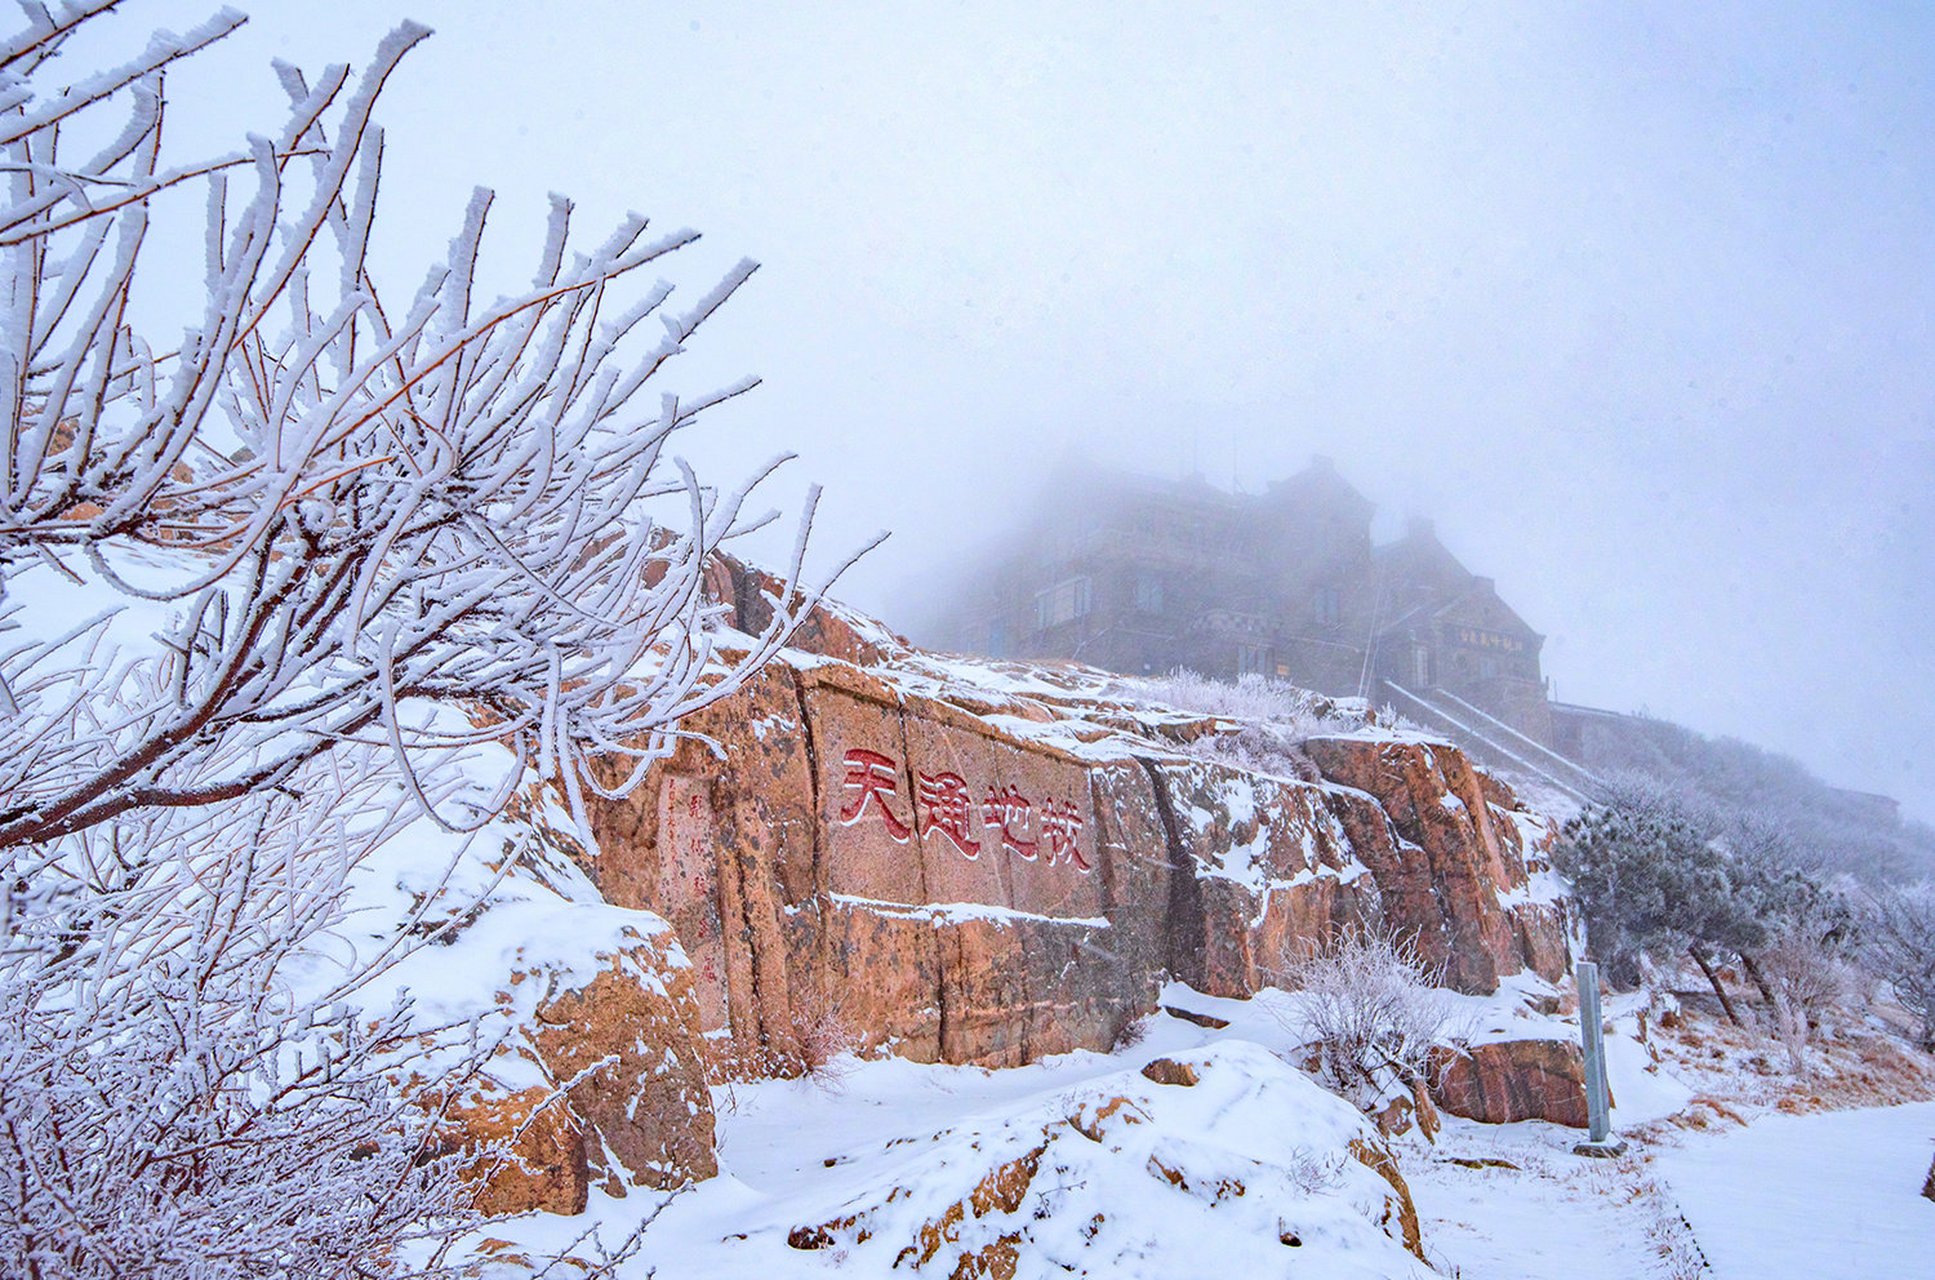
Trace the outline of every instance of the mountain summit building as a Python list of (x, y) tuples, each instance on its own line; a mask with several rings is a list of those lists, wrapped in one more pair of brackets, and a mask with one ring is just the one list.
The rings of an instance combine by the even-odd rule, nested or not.
[(1184, 667), (1221, 679), (1260, 673), (1335, 696), (1365, 696), (1413, 714), (1424, 701), (1441, 717), (1498, 721), (1538, 743), (1550, 743), (1553, 724), (1539, 658), (1544, 638), (1501, 598), (1492, 579), (1472, 574), (1439, 542), (1429, 521), (1414, 521), (1401, 539), (1378, 547), (1371, 539), (1372, 504), (1320, 456), (1307, 469), (1256, 494), (1228, 493), (1198, 479), (1166, 481), (1107, 471), (1081, 473), (1056, 489), (1063, 498), (1027, 526), (958, 594), (937, 631), (946, 646), (997, 657), (1070, 659), (1133, 675)]

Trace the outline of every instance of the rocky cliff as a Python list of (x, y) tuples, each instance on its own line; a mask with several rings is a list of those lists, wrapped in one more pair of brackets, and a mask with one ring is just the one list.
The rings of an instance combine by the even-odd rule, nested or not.
[(1128, 1022), (1148, 1012), (1165, 972), (1213, 995), (1249, 995), (1298, 955), (1348, 927), (1384, 925), (1411, 936), (1458, 990), (1485, 994), (1523, 968), (1557, 979), (1568, 963), (1562, 909), (1548, 885), (1534, 885), (1549, 828), (1449, 745), (1360, 723), (1305, 745), (1315, 780), (1261, 774), (1217, 760), (1213, 742), (1235, 724), (1136, 700), (1103, 672), (952, 659), (908, 649), (876, 626), (826, 610), (813, 623), (818, 653), (791, 649), (751, 685), (687, 721), (688, 738), (625, 800), (593, 804), (597, 848), (585, 868), (610, 903), (655, 911), (671, 922), (693, 963), (700, 1019), (717, 1052), (762, 1072), (798, 1069), (805, 1030), (832, 1009), (865, 1046), (920, 1060), (1005, 1066), (1076, 1048), (1107, 1049)]
[[(1275, 981), (1288, 963), (1349, 928), (1389, 928), (1409, 937), (1457, 990), (1483, 995), (1523, 970), (1558, 980), (1569, 963), (1563, 903), (1542, 861), (1552, 828), (1446, 743), (1380, 726), (1361, 708), (1326, 706), (1325, 732), (1302, 743), (1292, 767), (1264, 771), (1219, 748), (1240, 723), (1168, 706), (1100, 671), (958, 659), (912, 650), (873, 624), (829, 608), (758, 678), (686, 720), (678, 747), (621, 800), (589, 800), (594, 848), (558, 837), (537, 792), (509, 820), (547, 849), (505, 883), (520, 884), (537, 865), (574, 905), (640, 923), (602, 943), (557, 936), (546, 945), (564, 959), (540, 963), (507, 942), (499, 1004), (515, 1012), (517, 1067), (453, 1108), (470, 1141), (516, 1134), (515, 1156), (491, 1176), (483, 1201), (492, 1209), (581, 1207), (588, 1185), (665, 1187), (713, 1173), (711, 1101), (703, 1079), (798, 1074), (840, 1046), (931, 1062), (1007, 1067), (1079, 1048), (1108, 1051), (1172, 977), (1212, 996), (1244, 997)], [(532, 1108), (568, 1084), (565, 1105), (539, 1117)]]

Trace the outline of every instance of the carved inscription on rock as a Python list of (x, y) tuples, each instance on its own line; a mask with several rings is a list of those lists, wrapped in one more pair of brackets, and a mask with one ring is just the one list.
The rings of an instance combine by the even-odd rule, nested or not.
[(724, 942), (718, 913), (717, 862), (713, 845), (714, 817), (706, 779), (674, 774), (668, 776), (659, 794), (659, 830), (658, 903), (670, 904), (667, 912), (692, 963), (703, 1027), (708, 1031), (725, 1024), (726, 1012)]
[(1056, 918), (1092, 919), (1104, 914), (1086, 772), (1079, 764), (932, 717), (828, 692), (811, 699), (827, 834), (827, 887), (837, 895), (895, 904), (988, 905)]

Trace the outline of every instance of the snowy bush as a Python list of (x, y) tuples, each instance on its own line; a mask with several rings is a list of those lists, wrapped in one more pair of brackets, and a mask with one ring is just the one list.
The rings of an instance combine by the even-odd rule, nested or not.
[(1791, 1070), (1800, 1075), (1808, 1070), (1806, 1047), (1824, 1021), (1853, 1004), (1862, 993), (1858, 974), (1834, 946), (1803, 930), (1782, 930), (1754, 957), (1757, 979), (1765, 985), (1773, 1010), (1774, 1031), (1784, 1047)]
[(858, 1063), (853, 1056), (861, 1047), (861, 1040), (846, 1018), (843, 1005), (795, 1008), (791, 1019), (801, 1068), (806, 1077), (824, 1088), (835, 1089)]
[(1368, 1111), (1384, 1099), (1394, 1085), (1407, 1094), (1419, 1095), (1427, 1083), (1434, 1049), (1453, 1038), (1453, 1006), (1442, 989), (1443, 965), (1429, 965), (1419, 958), (1414, 941), (1378, 929), (1347, 931), (1325, 948), (1295, 963), (1281, 976), (1298, 996), (1285, 1015), (1286, 1027), (1314, 1049), (1319, 1071), (1328, 1086)]
[(1919, 1019), (1919, 1036), (1922, 1048), (1935, 1050), (1935, 881), (1918, 885), (1877, 891), (1865, 905), (1863, 937), (1864, 956), (1874, 973), (1890, 984), (1897, 1000)]
[[(419, 1026), (407, 1001), (362, 1008), (363, 990), (460, 912), (411, 922), (375, 953), (340, 955), (344, 886), (370, 852), (413, 819), (474, 830), (534, 773), (559, 784), (579, 811), (588, 758), (607, 760), (608, 795), (634, 786), (688, 711), (730, 692), (774, 652), (819, 593), (797, 585), (814, 498), (808, 497), (789, 579), (761, 636), (728, 635), (702, 584), (719, 548), (769, 519), (747, 506), (751, 487), (712, 489), (667, 452), (678, 434), (751, 381), (689, 399), (657, 392), (660, 371), (755, 269), (747, 262), (679, 308), (668, 283), (642, 283), (695, 234), (652, 235), (635, 215), (593, 246), (573, 248), (570, 204), (557, 199), (522, 293), (486, 302), (477, 270), (492, 193), (478, 190), (448, 248), (413, 292), (385, 288), (369, 266), (384, 138), (372, 115), (383, 86), (426, 29), (401, 24), (358, 75), (333, 66), (313, 80), (278, 64), (290, 111), (228, 155), (176, 157), (163, 142), (163, 79), (244, 21), (228, 9), (182, 35), (156, 34), (115, 64), (70, 67), (76, 49), (113, 46), (118, 0), (51, 7), (25, 4), (25, 27), (0, 43), (0, 270), (6, 296), (0, 340), (0, 873), (6, 942), (0, 961), (0, 1135), (6, 1156), (0, 1272), (30, 1276), (364, 1276), (440, 1271), (447, 1243), (474, 1218), (462, 1207), (465, 1166), (493, 1154), (436, 1155), (437, 1105), (489, 1051), (473, 1027)], [(203, 211), (201, 291), (170, 290), (148, 249), (171, 192)], [(448, 754), (486, 740), (512, 748), (488, 785), (452, 778)], [(187, 312), (138, 322), (174, 298)]]
[(1231, 723), (1221, 731), (1196, 739), (1185, 746), (1193, 754), (1265, 774), (1314, 780), (1317, 773), (1300, 748), (1311, 737), (1362, 729), (1371, 718), (1367, 711), (1353, 711), (1348, 704), (1257, 674), (1245, 674), (1233, 682), (1215, 680), (1181, 668), (1164, 675), (1121, 680), (1112, 689), (1197, 714), (1230, 718)]
[(1745, 1024), (1715, 965), (1737, 961), (1761, 994), (1794, 1070), (1805, 1070), (1805, 1047), (1824, 1018), (1858, 999), (1862, 988), (1851, 962), (1856, 931), (1853, 913), (1838, 893), (1793, 866), (1775, 829), (1730, 819), (1720, 810), (1642, 781), (1622, 787), (1623, 804), (1594, 806), (1566, 826), (1554, 850), (1554, 866), (1570, 880), (1587, 927), (1589, 945), (1616, 986), (1633, 986), (1648, 965), (1686, 956), (1701, 970), (1730, 1021)]
[[(1608, 978), (1616, 985), (1630, 987), (1636, 984), (1643, 954), (1662, 960), (1686, 950), (1709, 975), (1716, 948), (1735, 952), (1764, 943), (1768, 932), (1749, 868), (1733, 859), (1694, 826), (1675, 812), (1597, 805), (1566, 825), (1553, 851), (1553, 866), (1569, 880), (1586, 923), (1590, 949), (1607, 967)], [(1724, 1004), (1728, 999), (1714, 982)]]
[(458, 1079), (484, 1052), (472, 1029), (417, 1026), (407, 1001), (367, 1010), (357, 989), (399, 951), (321, 977), (316, 966), (340, 923), (346, 878), (411, 813), (400, 789), (380, 775), (381, 755), (363, 751), (297, 772), (290, 788), (215, 809), (152, 812), (93, 827), (54, 850), (14, 859), (6, 913), (8, 945), (0, 957), (0, 1163), (0, 1273), (22, 1276), (241, 1277), (363, 1275), (403, 1268), (403, 1249), (417, 1270), (440, 1275), (442, 1242), (463, 1225), (462, 1176), (492, 1152), (436, 1155), (437, 1118), (394, 1088), (397, 1077), (422, 1069)]

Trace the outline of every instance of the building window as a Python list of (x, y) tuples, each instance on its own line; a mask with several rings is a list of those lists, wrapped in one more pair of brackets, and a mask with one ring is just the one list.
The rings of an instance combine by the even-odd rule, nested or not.
[(1314, 603), (1316, 620), (1320, 625), (1335, 626), (1341, 622), (1341, 593), (1337, 588), (1327, 586), (1316, 589)]
[(1414, 644), (1412, 651), (1412, 672), (1413, 680), (1419, 688), (1429, 688), (1433, 685), (1432, 672), (1431, 651), (1426, 645)]
[(1135, 582), (1135, 607), (1137, 611), (1149, 614), (1161, 614), (1164, 609), (1164, 599), (1163, 586), (1161, 579), (1152, 575), (1138, 575)]
[(1274, 670), (1274, 664), (1271, 652), (1268, 646), (1248, 644), (1239, 644), (1237, 662), (1239, 675), (1256, 675), (1269, 676)]
[(1062, 582), (1036, 595), (1036, 630), (1047, 631), (1088, 615), (1091, 610), (1091, 580), (1084, 576)]
[(1479, 677), (1488, 679), (1497, 677), (1499, 673), (1498, 662), (1495, 656), (1487, 653), (1479, 656)]

